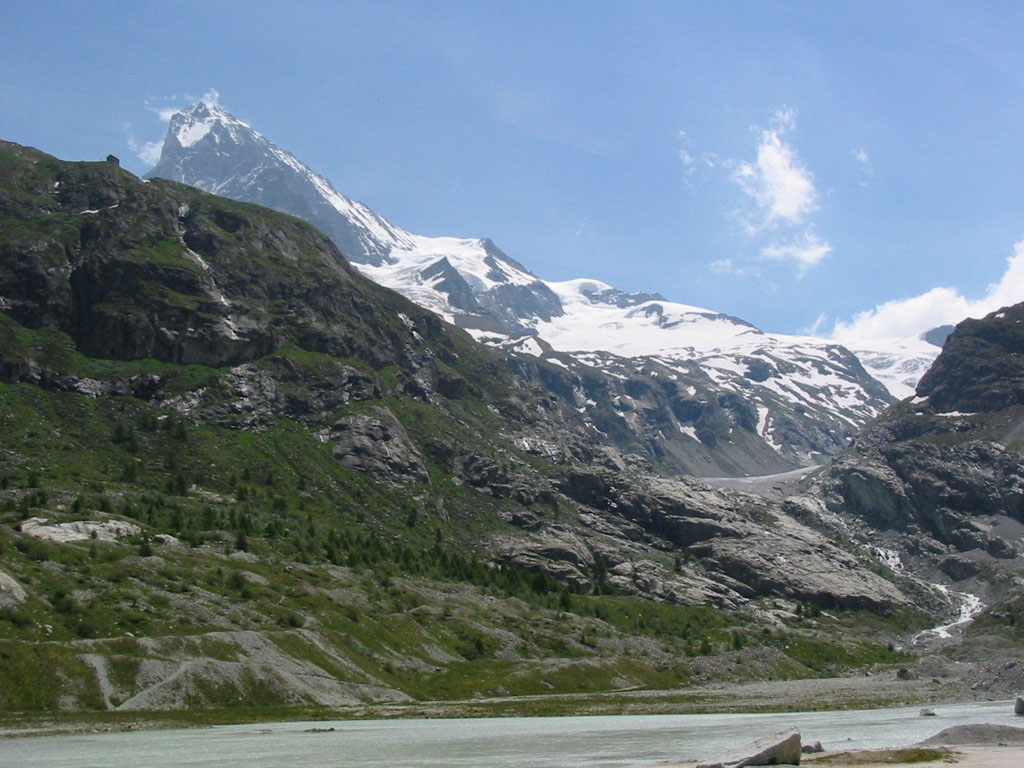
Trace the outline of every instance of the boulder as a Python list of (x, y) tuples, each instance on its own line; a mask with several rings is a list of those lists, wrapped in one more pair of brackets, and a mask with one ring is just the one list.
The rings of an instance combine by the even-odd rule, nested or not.
[(780, 734), (773, 738), (756, 742), (740, 754), (752, 752), (746, 756), (735, 759), (727, 759), (723, 761), (699, 764), (696, 768), (745, 768), (749, 766), (788, 765), (800, 765), (802, 750), (800, 733), (794, 729)]
[(60, 523), (49, 523), (48, 519), (40, 517), (31, 517), (21, 522), (21, 532), (31, 537), (62, 543), (86, 541), (93, 539), (116, 542), (125, 540), (141, 532), (141, 528), (136, 524), (114, 519), (98, 521), (79, 521)]
[(391, 483), (420, 482), (429, 483), (429, 474), (419, 450), (406, 433), (398, 419), (388, 410), (382, 407), (370, 408), (368, 413), (344, 416), (332, 425), (328, 438), (332, 444), (332, 454), (344, 465)]
[(26, 598), (26, 593), (24, 589), (18, 581), (4, 571), (0, 571), (0, 607), (9, 607), (23, 603)]
[(816, 741), (809, 742), (802, 745), (802, 752), (805, 754), (812, 754), (821, 753), (825, 751), (820, 741), (814, 740)]

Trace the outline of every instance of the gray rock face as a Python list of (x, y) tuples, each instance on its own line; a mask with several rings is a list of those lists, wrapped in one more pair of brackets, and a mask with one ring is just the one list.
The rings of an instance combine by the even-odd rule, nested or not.
[[(792, 517), (784, 508), (750, 496), (719, 491), (695, 482), (577, 467), (569, 472), (562, 490), (585, 509), (580, 518), (587, 527), (569, 532), (550, 526), (539, 526), (541, 535), (503, 548), (505, 560), (586, 586), (602, 578), (623, 591), (657, 595), (668, 602), (701, 603), (736, 606), (757, 595), (773, 595), (833, 607), (887, 612), (912, 603), (900, 587), (869, 569), (854, 555), (814, 529)], [(656, 544), (668, 548), (677, 548), (698, 561), (700, 567), (673, 574), (640, 554), (639, 545)]]
[(125, 540), (141, 532), (141, 528), (137, 525), (120, 520), (80, 521), (48, 524), (47, 518), (31, 517), (21, 522), (21, 532), (36, 538), (65, 543), (80, 541), (87, 541), (93, 538), (113, 542)]
[(417, 482), (429, 483), (429, 474), (420, 452), (409, 438), (401, 424), (385, 407), (374, 407), (368, 414), (343, 417), (331, 425), (326, 440), (332, 444), (332, 454), (346, 466), (392, 483)]
[(331, 360), (319, 360), (314, 373), (283, 354), (270, 357), (258, 364), (248, 363), (232, 367), (221, 379), (220, 386), (229, 397), (196, 402), (170, 397), (162, 399), (167, 406), (192, 414), (204, 421), (225, 426), (257, 429), (283, 415), (311, 426), (322, 424), (333, 412), (355, 402), (369, 401), (380, 397), (379, 383), (375, 376)]
[(802, 752), (800, 732), (794, 730), (774, 738), (756, 743), (743, 752), (754, 751), (745, 757), (730, 759), (721, 762), (705, 763), (701, 764), (696, 768), (745, 768), (749, 766), (786, 765), (800, 765)]
[(4, 571), (0, 570), (0, 608), (4, 608), (18, 605), (24, 602), (26, 598), (26, 593), (24, 589), (18, 581)]
[(898, 404), (858, 437), (853, 447), (836, 459), (820, 477), (819, 491), (832, 511), (849, 516), (869, 537), (881, 533), (906, 560), (937, 569), (953, 580), (975, 579), (990, 580), (1008, 569), (1019, 570), (1018, 559), (1022, 552), (1019, 530), (1024, 521), (1024, 413), (1020, 396), (1024, 391), (1024, 304), (999, 310), (983, 320), (967, 321), (956, 328), (929, 373), (921, 381), (916, 398)]

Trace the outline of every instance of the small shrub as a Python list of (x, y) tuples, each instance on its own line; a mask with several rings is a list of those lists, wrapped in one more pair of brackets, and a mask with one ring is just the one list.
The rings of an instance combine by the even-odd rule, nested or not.
[(246, 587), (247, 583), (246, 579), (240, 571), (234, 570), (228, 576), (225, 583), (231, 588), (241, 591)]
[(51, 559), (51, 549), (48, 544), (38, 539), (30, 538), (21, 538), (16, 541), (15, 548), (31, 560), (38, 562), (46, 561)]
[(31, 624), (32, 620), (20, 611), (12, 607), (0, 608), (0, 621), (5, 621), (9, 622), (19, 629), (25, 628)]

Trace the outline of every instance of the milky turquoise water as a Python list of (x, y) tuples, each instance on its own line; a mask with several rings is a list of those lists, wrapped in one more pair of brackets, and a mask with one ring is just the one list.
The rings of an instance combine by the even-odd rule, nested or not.
[[(1024, 718), (1014, 718), (1012, 700), (992, 703), (936, 706), (937, 717), (921, 717), (919, 708), (806, 713), (707, 715), (599, 716), (586, 717), (352, 721), (244, 725), (197, 729), (86, 735), (0, 739), (0, 768), (370, 768), (639, 768), (665, 761), (708, 759), (732, 752), (735, 747), (796, 726), (805, 741), (820, 740), (828, 750), (899, 746), (915, 743), (951, 725), (973, 723), (1023, 724)], [(306, 729), (332, 727), (335, 732), (311, 733)]]

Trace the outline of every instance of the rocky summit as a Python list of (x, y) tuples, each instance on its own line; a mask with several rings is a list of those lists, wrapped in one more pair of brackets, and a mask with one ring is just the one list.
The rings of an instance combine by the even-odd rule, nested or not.
[[(476, 342), (468, 333), (354, 270), (331, 239), (297, 218), (162, 179), (140, 180), (110, 161), (69, 163), (19, 145), (2, 143), (0, 161), (0, 711), (249, 709), (284, 716), (313, 709), (365, 713), (370, 706), (680, 687), (713, 680), (786, 679), (899, 668), (914, 662), (912, 636), (957, 617), (948, 586), (963, 573), (1009, 592), (1016, 546), (1007, 532), (1016, 520), (1012, 382), (992, 398), (948, 383), (985, 356), (1010, 354), (1016, 310), (1006, 310), (1003, 334), (958, 328), (947, 345), (950, 355), (912, 400), (883, 415), (817, 482), (775, 499), (720, 489), (668, 471), (636, 431), (618, 429), (629, 413), (665, 400), (674, 418), (702, 430), (699, 401), (682, 399), (666, 365), (647, 378), (653, 394), (627, 380), (631, 411), (604, 373)], [(742, 414), (754, 431), (764, 414), (737, 396), (721, 409)], [(751, 381), (772, 379), (769, 362), (750, 356)], [(923, 559), (885, 560), (889, 548), (912, 554), (915, 540)], [(206, 137), (200, 125), (177, 138), (182, 146)], [(949, 444), (959, 453), (952, 469), (943, 452)], [(597, 416), (617, 396), (620, 411)]]

